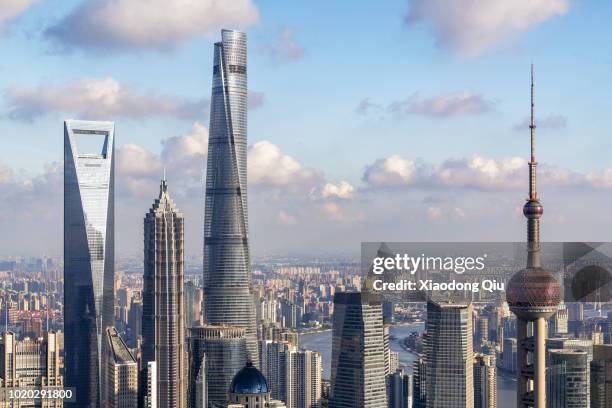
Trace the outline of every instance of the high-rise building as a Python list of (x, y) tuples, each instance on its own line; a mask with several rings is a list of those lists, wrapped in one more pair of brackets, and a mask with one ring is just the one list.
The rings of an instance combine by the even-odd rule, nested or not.
[(427, 392), (426, 382), (427, 378), (426, 374), (427, 366), (425, 360), (420, 358), (413, 362), (413, 408), (426, 408)]
[(587, 353), (581, 350), (565, 350), (552, 350), (549, 352), (550, 356), (550, 365), (548, 368), (547, 391), (547, 408), (585, 408), (589, 407), (589, 398), (588, 393), (589, 387)]
[[(523, 213), (527, 219), (527, 264), (526, 268), (514, 274), (508, 283), (506, 294), (510, 309), (517, 317), (517, 408), (531, 407), (546, 408), (546, 384), (545, 341), (547, 334), (546, 324), (549, 317), (557, 311), (560, 300), (560, 286), (553, 274), (541, 266), (539, 231), (540, 227), (540, 219), (544, 211), (537, 194), (536, 177), (537, 165), (535, 147), (534, 93), (533, 70), (532, 65), (531, 76), (531, 118), (529, 127), (531, 132), (531, 155), (529, 164), (529, 197), (523, 208)], [(533, 336), (528, 336), (528, 327), (532, 325)]]
[[(244, 327), (249, 361), (259, 365), (257, 334), (254, 306), (248, 235), (247, 186), (247, 51), (246, 34), (232, 30), (222, 30), (220, 42), (215, 43), (206, 182), (204, 234), (204, 307), (205, 323), (213, 325), (227, 325)], [(244, 366), (247, 361), (241, 361), (239, 366)]]
[(590, 366), (590, 380), (591, 408), (608, 408), (612, 402), (612, 344), (607, 344), (603, 345), (597, 345), (593, 346), (593, 360)]
[(474, 358), (474, 408), (497, 408), (497, 381), (496, 358), (494, 354), (476, 354)]
[(385, 379), (386, 371), (382, 309), (382, 299), (377, 294), (369, 292), (341, 292), (334, 295), (334, 303), (332, 353), (332, 385), (330, 407), (335, 408), (386, 408), (387, 404)]
[(107, 342), (105, 363), (107, 366), (106, 371), (106, 399), (104, 406), (110, 408), (132, 408), (137, 406), (138, 396), (138, 365), (135, 359), (130, 352), (127, 346), (114, 327), (108, 327), (106, 331), (105, 341)]
[(186, 327), (192, 327), (201, 325), (202, 299), (202, 289), (197, 287), (194, 282), (190, 281), (184, 283), (185, 311), (185, 321)]
[[(142, 345), (142, 366), (151, 361), (156, 361), (157, 375), (157, 408), (185, 408), (187, 404), (187, 358), (185, 342), (184, 285), (184, 218), (175, 205), (168, 192), (168, 185), (165, 179), (161, 182), (159, 196), (144, 218), (144, 259)], [(141, 373), (141, 384), (144, 376)]]
[(431, 300), (427, 302), (427, 314), (425, 348), (426, 374), (426, 408), (472, 408), (474, 403), (472, 328), (472, 305), (468, 303), (439, 302)]
[(157, 408), (157, 370), (155, 361), (148, 361), (145, 368), (146, 372), (146, 389), (144, 395), (144, 408)]
[(279, 342), (266, 340), (261, 342), (261, 361), (262, 372), (268, 380), (268, 384), (271, 391), (271, 398), (283, 401), (288, 408), (317, 408), (321, 406), (321, 354), (310, 350), (302, 350), (287, 342)]
[(515, 374), (517, 369), (517, 343), (516, 338), (509, 337), (504, 339), (503, 345), (502, 360), (502, 367), (504, 371)]
[[(54, 332), (47, 332), (44, 337), (36, 339), (25, 338), (19, 342), (15, 333), (11, 332), (3, 332), (0, 347), (0, 386), (6, 392), (12, 388), (26, 388), (44, 390), (63, 389), (63, 378), (60, 372), (60, 346), (58, 340), (58, 334)], [(14, 401), (7, 400), (0, 400), (0, 408), (11, 408), (15, 406), (37, 406), (48, 408), (55, 408), (62, 407), (64, 402), (60, 399), (50, 400), (20, 400), (19, 405)]]
[(240, 363), (246, 360), (247, 353), (244, 327), (220, 326), (189, 327), (188, 345), (189, 365), (188, 386), (189, 408), (197, 408), (196, 401), (197, 378), (201, 373), (201, 367), (204, 355), (206, 359), (205, 377), (207, 382), (208, 400), (209, 404), (214, 403), (227, 403), (227, 393), (234, 375), (245, 365)]
[(104, 365), (101, 359), (106, 354), (104, 348), (108, 342), (103, 340), (106, 327), (114, 325), (114, 124), (110, 122), (67, 120), (64, 125), (64, 330), (68, 335), (65, 340), (65, 386), (77, 388), (77, 406), (87, 408), (101, 408), (101, 393)]
[(387, 375), (387, 392), (388, 408), (413, 408), (413, 375), (405, 373), (403, 370), (399, 369), (391, 374)]
[(475, 320), (475, 324), (476, 326), (474, 332), (474, 349), (480, 351), (482, 350), (482, 346), (489, 340), (489, 321), (488, 317), (484, 316), (478, 316)]

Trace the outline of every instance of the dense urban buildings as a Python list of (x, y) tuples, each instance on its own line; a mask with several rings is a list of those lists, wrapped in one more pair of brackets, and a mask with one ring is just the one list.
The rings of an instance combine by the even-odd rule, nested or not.
[(127, 346), (114, 327), (108, 327), (106, 331), (104, 340), (107, 344), (105, 361), (106, 367), (105, 394), (107, 397), (103, 406), (110, 408), (132, 408), (137, 406), (138, 396), (138, 365), (136, 360), (132, 355)]
[(103, 339), (106, 327), (113, 326), (114, 288), (114, 124), (110, 122), (67, 120), (64, 125), (64, 320), (65, 333), (78, 334), (65, 337), (65, 382), (67, 386), (78, 388), (77, 401), (79, 407), (90, 408), (102, 407), (101, 398), (104, 365), (103, 356), (106, 343)]
[[(534, 92), (533, 70), (532, 65), (531, 88), (531, 119), (530, 123), (531, 137), (531, 155), (529, 165), (529, 198), (523, 208), (523, 212), (528, 221), (527, 228), (527, 267), (513, 275), (507, 286), (507, 300), (511, 310), (517, 317), (517, 407), (521, 408), (525, 407), (546, 408), (546, 391), (545, 340), (547, 333), (546, 324), (548, 318), (556, 312), (560, 301), (560, 291), (559, 284), (553, 274), (542, 267), (541, 263), (539, 234), (540, 230), (540, 219), (544, 211), (537, 194), (536, 177), (537, 164), (535, 146)], [(533, 336), (528, 336), (529, 324), (532, 326)]]
[(369, 292), (345, 292), (335, 294), (334, 299), (332, 358), (332, 387), (330, 401), (330, 407), (337, 408), (386, 408), (387, 404), (385, 379), (386, 371), (382, 309), (382, 300), (380, 295)]
[[(213, 325), (227, 325), (244, 327), (248, 354), (247, 360), (254, 364), (259, 365), (257, 336), (248, 235), (247, 182), (247, 46), (245, 33), (232, 30), (222, 30), (222, 40), (215, 44), (206, 179), (204, 235), (204, 311), (205, 323)], [(246, 360), (239, 363), (244, 366)]]
[[(157, 384), (157, 408), (185, 408), (187, 404), (187, 355), (185, 339), (184, 272), (184, 218), (175, 205), (169, 194), (167, 180), (161, 182), (159, 196), (144, 218), (144, 262), (142, 331), (143, 335), (141, 364), (145, 366), (148, 362), (155, 361)], [(141, 373), (141, 384), (146, 377)]]
[(474, 404), (474, 398), (473, 367), (474, 363), (472, 343), (472, 305), (463, 303), (440, 302), (431, 300), (427, 304), (427, 314), (425, 347), (426, 373), (426, 408), (472, 408)]
[(24, 399), (18, 402), (8, 400), (6, 392), (11, 390), (26, 389), (44, 390), (63, 389), (63, 377), (60, 372), (60, 345), (57, 333), (49, 331), (45, 334), (44, 338), (32, 339), (27, 337), (22, 340), (17, 340), (16, 334), (12, 332), (3, 332), (0, 347), (0, 386), (5, 394), (0, 400), (0, 408), (11, 408), (15, 406), (33, 406), (38, 403), (45, 408), (56, 408), (63, 407), (63, 401), (59, 399), (43, 401), (36, 401), (32, 399)]

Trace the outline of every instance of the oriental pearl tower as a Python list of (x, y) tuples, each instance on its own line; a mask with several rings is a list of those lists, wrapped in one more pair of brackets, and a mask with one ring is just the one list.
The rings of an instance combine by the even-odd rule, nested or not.
[[(541, 266), (539, 231), (541, 217), (543, 213), (543, 207), (539, 200), (536, 188), (536, 174), (537, 164), (535, 155), (534, 86), (532, 64), (531, 69), (531, 118), (530, 122), (531, 144), (531, 156), (529, 165), (529, 197), (523, 208), (523, 213), (527, 219), (527, 264), (526, 268), (514, 274), (507, 286), (507, 299), (510, 309), (517, 317), (517, 407), (522, 408), (532, 407), (537, 408), (546, 408), (546, 374), (545, 353), (546, 323), (548, 318), (557, 311), (560, 300), (560, 286), (553, 274)], [(534, 336), (528, 336), (528, 324), (533, 326), (531, 331)]]

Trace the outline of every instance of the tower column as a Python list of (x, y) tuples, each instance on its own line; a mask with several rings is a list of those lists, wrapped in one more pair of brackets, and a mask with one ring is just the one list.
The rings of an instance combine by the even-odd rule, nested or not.
[(528, 379), (525, 373), (527, 366), (527, 351), (523, 344), (527, 338), (527, 328), (528, 322), (521, 319), (517, 319), (517, 369), (518, 373), (517, 378), (518, 378), (517, 385), (517, 407), (521, 408), (525, 407), (523, 399), (528, 390)]
[(545, 349), (546, 327), (546, 321), (544, 317), (540, 317), (534, 322), (535, 330), (535, 345), (534, 360), (535, 406), (537, 408), (546, 408), (546, 376)]

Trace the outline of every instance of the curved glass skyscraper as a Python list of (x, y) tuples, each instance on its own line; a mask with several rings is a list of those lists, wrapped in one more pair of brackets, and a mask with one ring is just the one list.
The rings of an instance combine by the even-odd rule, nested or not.
[(255, 365), (259, 364), (248, 237), (247, 190), (247, 66), (246, 34), (237, 31), (222, 29), (222, 42), (215, 43), (206, 185), (204, 235), (204, 288), (205, 294), (204, 311), (206, 324), (239, 326), (245, 328), (248, 357)]
[(69, 120), (65, 122), (64, 133), (64, 276), (65, 378), (66, 387), (76, 387), (77, 406), (92, 408), (101, 406), (103, 373), (104, 366), (101, 362), (106, 342), (102, 341), (105, 328), (114, 324), (114, 123)]

